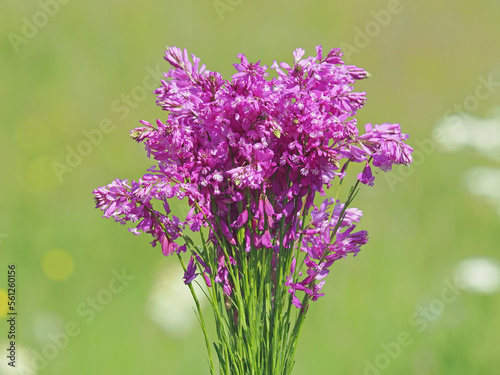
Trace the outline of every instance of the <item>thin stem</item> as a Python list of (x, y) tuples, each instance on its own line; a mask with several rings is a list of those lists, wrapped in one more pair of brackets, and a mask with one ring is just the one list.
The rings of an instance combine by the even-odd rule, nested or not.
[[(211, 350), (205, 323), (198, 298), (191, 283), (189, 283), (188, 286), (190, 290), (192, 296), (195, 302), (197, 310), (199, 317), (199, 322), (203, 332), (206, 346), (209, 358), (210, 364), (210, 374), (215, 375), (215, 370), (212, 357)], [(186, 273), (186, 268), (184, 264), (181, 256), (177, 252), (177, 256), (184, 271)]]

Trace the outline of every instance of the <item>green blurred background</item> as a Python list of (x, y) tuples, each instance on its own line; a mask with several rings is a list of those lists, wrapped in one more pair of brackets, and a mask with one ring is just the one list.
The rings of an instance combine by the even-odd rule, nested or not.
[[(297, 351), (295, 374), (419, 374), (498, 374), (500, 331), (498, 281), (499, 216), (493, 200), (471, 193), (463, 179), (466, 171), (479, 165), (498, 171), (499, 161), (473, 147), (460, 147), (449, 153), (433, 130), (449, 112), (466, 112), (476, 119), (492, 118), (500, 98), (500, 0), (419, 2), (415, 1), (254, 1), (246, 0), (140, 1), (27, 1), (2, 0), (0, 32), (1, 189), (0, 200), (0, 374), (131, 374), (208, 374), (203, 340), (181, 280), (176, 259), (165, 258), (146, 236), (136, 237), (95, 210), (91, 190), (118, 178), (138, 179), (151, 164), (142, 148), (127, 136), (140, 119), (152, 120), (162, 116), (151, 89), (169, 65), (162, 59), (165, 44), (179, 46), (200, 57), (209, 69), (231, 76), (237, 52), (271, 66), (273, 60), (292, 62), (292, 50), (301, 46), (309, 56), (320, 43), (325, 49), (345, 47), (349, 63), (366, 68), (374, 77), (359, 83), (356, 90), (367, 92), (368, 104), (358, 115), (358, 123), (400, 122), (416, 152), (414, 166), (379, 176), (373, 188), (363, 188), (354, 204), (365, 212), (361, 227), (370, 231), (371, 238), (358, 257), (339, 262), (327, 280), (325, 297), (312, 305)], [(8, 324), (5, 310), (7, 264), (17, 265), (17, 363), (25, 368), (11, 371), (5, 363)], [(103, 122), (108, 124), (100, 139), (96, 131)], [(94, 137), (95, 146), (84, 142), (89, 131)], [(490, 181), (490, 190), (499, 191), (500, 184)], [(463, 288), (451, 287), (458, 276)], [(491, 121), (494, 130), (500, 128), (499, 120)]]

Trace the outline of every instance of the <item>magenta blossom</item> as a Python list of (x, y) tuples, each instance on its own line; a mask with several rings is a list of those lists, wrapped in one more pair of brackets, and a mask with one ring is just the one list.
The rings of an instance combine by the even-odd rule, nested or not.
[[(300, 291), (314, 300), (322, 296), (321, 290), (332, 263), (351, 254), (356, 255), (368, 239), (366, 231), (354, 231), (362, 212), (327, 198), (318, 209), (314, 204), (315, 194), (326, 195), (325, 189), (344, 178), (348, 164), (363, 163), (358, 179), (361, 183), (372, 186), (375, 179), (371, 166), (387, 171), (394, 164), (410, 164), (412, 148), (405, 143), (408, 136), (402, 133), (399, 124), (365, 125), (365, 134), (359, 134), (355, 117), (366, 101), (366, 93), (352, 91), (355, 81), (370, 76), (364, 69), (343, 63), (341, 49), (333, 49), (324, 55), (321, 46), (317, 46), (315, 55), (304, 58), (304, 49), (296, 49), (293, 54), (293, 64), (274, 62), (271, 67), (276, 73), (275, 78), (269, 78), (268, 66), (260, 62), (250, 63), (243, 54), (237, 55), (241, 62), (234, 64), (236, 72), (229, 81), (200, 65), (200, 59), (176, 47), (168, 47), (165, 58), (172, 67), (156, 92), (158, 106), (166, 113), (154, 122), (141, 121), (141, 126), (131, 131), (131, 137), (144, 145), (148, 155), (156, 162), (139, 181), (117, 180), (94, 191), (97, 207), (104, 211), (104, 217), (112, 218), (121, 223), (132, 223), (136, 226), (130, 229), (135, 235), (145, 231), (153, 236), (153, 246), (160, 243), (164, 255), (184, 252), (189, 245), (193, 254), (187, 267), (184, 282), (191, 283), (197, 275), (196, 266), (200, 266), (207, 285), (221, 284), (227, 297), (231, 295), (237, 281), (231, 267), (241, 267), (243, 258), (259, 252), (270, 252), (274, 268), (293, 248), (298, 250), (286, 283), (297, 308), (303, 305), (295, 294)], [(187, 226), (192, 231), (209, 233), (203, 251), (187, 243), (184, 230)], [(188, 214), (182, 219), (171, 215), (169, 203), (174, 198), (185, 199), (190, 207)], [(295, 268), (300, 254), (306, 270), (304, 276)]]

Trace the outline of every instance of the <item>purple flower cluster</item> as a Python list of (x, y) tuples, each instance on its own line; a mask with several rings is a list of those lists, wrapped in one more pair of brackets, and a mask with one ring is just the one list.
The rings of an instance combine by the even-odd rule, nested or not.
[[(337, 260), (347, 257), (350, 252), (355, 256), (360, 250), (360, 246), (367, 243), (368, 235), (366, 231), (353, 232), (356, 226), (354, 222), (359, 222), (363, 212), (356, 208), (348, 208), (344, 209), (345, 205), (338, 202), (335, 205), (334, 198), (324, 200), (319, 208), (315, 207), (311, 213), (311, 222), (301, 231), (302, 237), (302, 251), (306, 252), (304, 263), (307, 267), (307, 276), (298, 282), (294, 282), (294, 276), (296, 269), (296, 260), (292, 261), (291, 274), (287, 279), (285, 286), (289, 286), (289, 291), (293, 296), (292, 303), (298, 308), (303, 307), (295, 291), (302, 291), (310, 296), (313, 301), (324, 295), (320, 292), (325, 283), (323, 279), (328, 275), (330, 266)], [(332, 236), (336, 235), (336, 239), (332, 242)], [(298, 272), (298, 276), (302, 276), (302, 272)], [(337, 230), (344, 230), (342, 233)]]
[[(325, 55), (318, 45), (315, 56), (304, 58), (304, 49), (293, 51), (294, 64), (273, 62), (274, 77), (269, 78), (268, 67), (260, 62), (250, 63), (243, 54), (238, 55), (240, 62), (234, 65), (237, 71), (230, 80), (224, 80), (220, 74), (206, 70), (198, 58), (176, 47), (167, 48), (165, 58), (172, 67), (156, 92), (158, 105), (167, 112), (165, 119), (154, 122), (141, 121), (142, 126), (131, 131), (131, 137), (145, 144), (146, 152), (158, 162), (138, 182), (116, 181), (94, 191), (97, 206), (104, 211), (104, 217), (112, 217), (120, 223), (138, 222), (132, 233), (146, 232), (154, 236), (153, 247), (159, 242), (165, 255), (186, 251), (186, 244), (177, 242), (187, 225), (194, 232), (208, 227), (208, 240), (213, 246), (217, 261), (215, 270), (194, 250), (184, 279), (187, 284), (195, 278), (197, 265), (202, 268), (207, 284), (212, 280), (223, 285), (226, 294), (231, 295), (232, 286), (227, 265), (236, 265), (241, 254), (267, 250), (277, 254), (273, 259), (279, 261), (279, 253), (297, 246), (305, 255), (303, 262), (308, 274), (302, 281), (294, 260), (287, 284), (294, 297), (294, 305), (301, 306), (295, 291), (302, 291), (317, 299), (329, 267), (349, 253), (356, 254), (367, 239), (366, 231), (354, 232), (354, 223), (359, 221), (362, 212), (327, 199), (318, 209), (314, 204), (315, 193), (326, 195), (325, 191), (336, 177), (340, 180), (344, 177), (348, 163), (363, 163), (363, 170), (357, 177), (362, 184), (373, 185), (372, 165), (386, 171), (394, 164), (410, 164), (412, 148), (404, 143), (408, 135), (402, 134), (398, 124), (366, 125), (364, 134), (359, 134), (354, 116), (365, 103), (365, 93), (354, 92), (351, 84), (370, 75), (362, 69), (342, 62), (340, 49), (333, 49)], [(174, 197), (188, 200), (190, 211), (183, 220), (171, 215), (168, 200)], [(153, 201), (163, 205), (164, 212), (153, 209)], [(305, 222), (311, 208), (309, 225)]]

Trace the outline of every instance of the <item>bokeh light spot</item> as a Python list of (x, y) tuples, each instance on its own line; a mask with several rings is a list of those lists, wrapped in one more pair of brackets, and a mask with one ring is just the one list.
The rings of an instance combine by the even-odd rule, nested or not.
[(74, 267), (74, 263), (73, 259), (70, 254), (63, 250), (59, 249), (53, 249), (46, 253), (44, 256), (42, 263), (43, 270), (46, 276), (51, 279), (57, 281), (61, 281), (67, 279), (73, 273)]
[(3, 289), (0, 288), (0, 319), (6, 316), (7, 316), (8, 308), (8, 297), (7, 292)]

